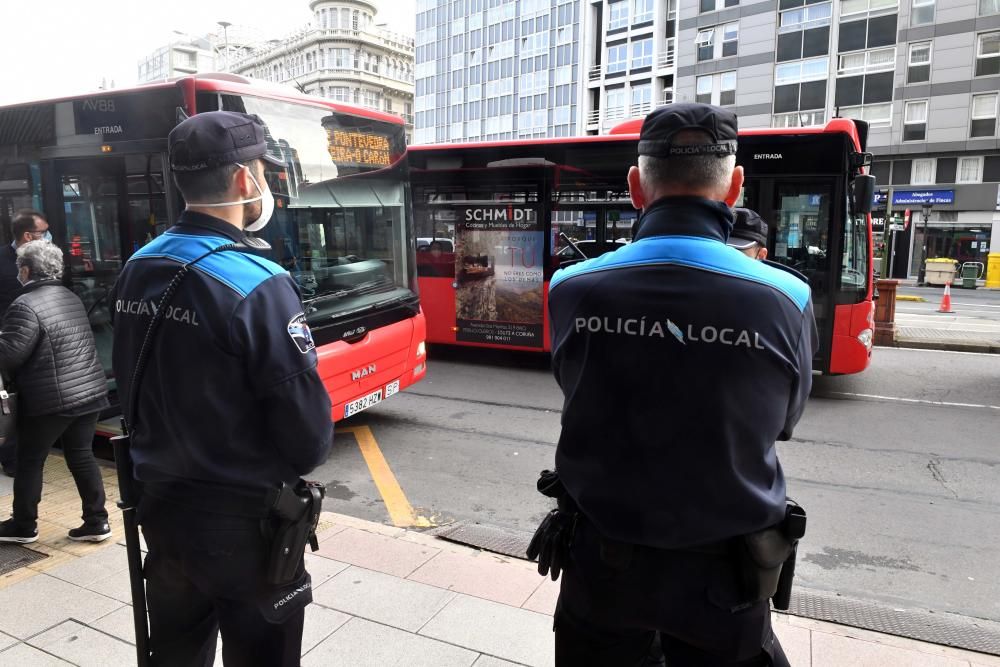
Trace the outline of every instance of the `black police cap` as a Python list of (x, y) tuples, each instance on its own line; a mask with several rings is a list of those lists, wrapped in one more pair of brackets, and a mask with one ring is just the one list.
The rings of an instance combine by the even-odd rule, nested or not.
[(167, 137), (171, 168), (175, 171), (198, 171), (257, 159), (261, 159), (281, 167), (284, 162), (268, 153), (265, 127), (259, 116), (221, 110), (197, 114), (185, 120), (174, 128)]
[(763, 246), (767, 246), (768, 226), (759, 214), (752, 210), (745, 208), (734, 208), (734, 225), (727, 244), (739, 249), (745, 249), (756, 243)]
[[(638, 155), (662, 158), (690, 155), (713, 155), (724, 157), (735, 154), (738, 136), (737, 116), (724, 108), (698, 103), (673, 103), (657, 109), (646, 116), (641, 129), (638, 146)], [(673, 139), (680, 131), (695, 130), (703, 132), (710, 136), (713, 143), (673, 146)]]

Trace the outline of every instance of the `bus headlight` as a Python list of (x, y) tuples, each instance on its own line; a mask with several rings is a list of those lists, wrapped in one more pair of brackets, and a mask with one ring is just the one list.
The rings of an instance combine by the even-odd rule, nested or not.
[(417, 345), (416, 355), (417, 359), (423, 358), (426, 354), (426, 345), (424, 341), (422, 341)]
[(873, 341), (873, 333), (872, 329), (865, 329), (857, 336), (858, 340), (867, 348), (865, 349), (871, 349)]

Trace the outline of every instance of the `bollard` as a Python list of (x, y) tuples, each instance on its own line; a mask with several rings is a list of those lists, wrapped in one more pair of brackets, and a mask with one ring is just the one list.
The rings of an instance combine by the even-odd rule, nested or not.
[(893, 279), (879, 279), (876, 284), (879, 294), (875, 309), (875, 321), (874, 344), (882, 346), (893, 346), (895, 342), (896, 327), (894, 322), (897, 287), (901, 281)]

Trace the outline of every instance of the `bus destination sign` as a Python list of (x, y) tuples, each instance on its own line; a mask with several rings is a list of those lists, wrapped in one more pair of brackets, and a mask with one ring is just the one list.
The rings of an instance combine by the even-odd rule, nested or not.
[(382, 135), (343, 129), (327, 129), (329, 155), (335, 164), (343, 166), (354, 166), (372, 168), (381, 168), (391, 166), (392, 158), (389, 137)]

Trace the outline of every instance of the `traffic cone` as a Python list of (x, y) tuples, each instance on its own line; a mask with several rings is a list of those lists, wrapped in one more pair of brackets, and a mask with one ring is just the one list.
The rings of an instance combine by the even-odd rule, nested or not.
[(943, 296), (938, 312), (943, 313), (953, 313), (951, 305), (951, 293), (950, 291), (951, 285), (950, 281), (946, 283)]

